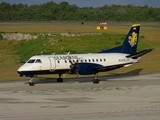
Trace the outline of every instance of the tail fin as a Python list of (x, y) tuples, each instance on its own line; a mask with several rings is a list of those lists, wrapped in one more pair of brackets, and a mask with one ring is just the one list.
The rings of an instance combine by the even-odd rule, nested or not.
[(140, 24), (133, 24), (129, 32), (124, 41), (122, 45), (117, 47), (106, 50), (104, 50), (101, 52), (99, 53), (116, 53), (114, 52), (121, 53), (132, 54), (136, 53), (137, 49), (138, 42), (139, 38)]

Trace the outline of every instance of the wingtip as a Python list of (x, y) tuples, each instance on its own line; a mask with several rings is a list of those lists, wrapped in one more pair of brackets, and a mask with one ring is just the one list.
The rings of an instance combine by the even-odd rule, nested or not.
[(150, 49), (147, 49), (151, 51), (155, 49), (153, 48), (149, 48)]

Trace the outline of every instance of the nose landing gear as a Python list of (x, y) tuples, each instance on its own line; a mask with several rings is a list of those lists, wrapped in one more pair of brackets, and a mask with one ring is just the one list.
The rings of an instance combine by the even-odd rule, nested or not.
[(32, 77), (29, 81), (29, 86), (34, 86), (35, 85), (33, 81), (33, 79)]

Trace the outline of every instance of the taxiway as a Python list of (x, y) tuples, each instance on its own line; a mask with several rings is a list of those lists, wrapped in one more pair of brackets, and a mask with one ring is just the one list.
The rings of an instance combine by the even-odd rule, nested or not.
[(63, 120), (112, 120), (159, 120), (160, 116), (160, 74), (159, 74), (137, 75), (130, 75), (126, 76), (122, 75), (118, 76), (100, 77), (98, 78), (102, 80), (99, 84), (92, 84), (92, 78), (81, 78), (77, 80), (73, 79), (66, 79), (64, 83), (58, 83), (49, 81), (35, 81), (36, 85), (32, 87), (28, 85), (26, 81), (16, 82), (0, 82), (0, 120)]

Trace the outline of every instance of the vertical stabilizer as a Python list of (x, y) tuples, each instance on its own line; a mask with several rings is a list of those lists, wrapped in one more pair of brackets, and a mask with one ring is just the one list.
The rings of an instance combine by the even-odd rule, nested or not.
[(101, 52), (99, 53), (123, 53), (132, 54), (136, 53), (137, 49), (138, 42), (139, 38), (140, 26), (140, 24), (133, 24), (123, 43), (122, 45), (117, 47), (106, 50), (104, 50)]
[(139, 38), (140, 24), (133, 24), (127, 36), (126, 37), (125, 41), (124, 42), (121, 47), (121, 52), (124, 53), (132, 54), (136, 53), (137, 49), (138, 42)]

